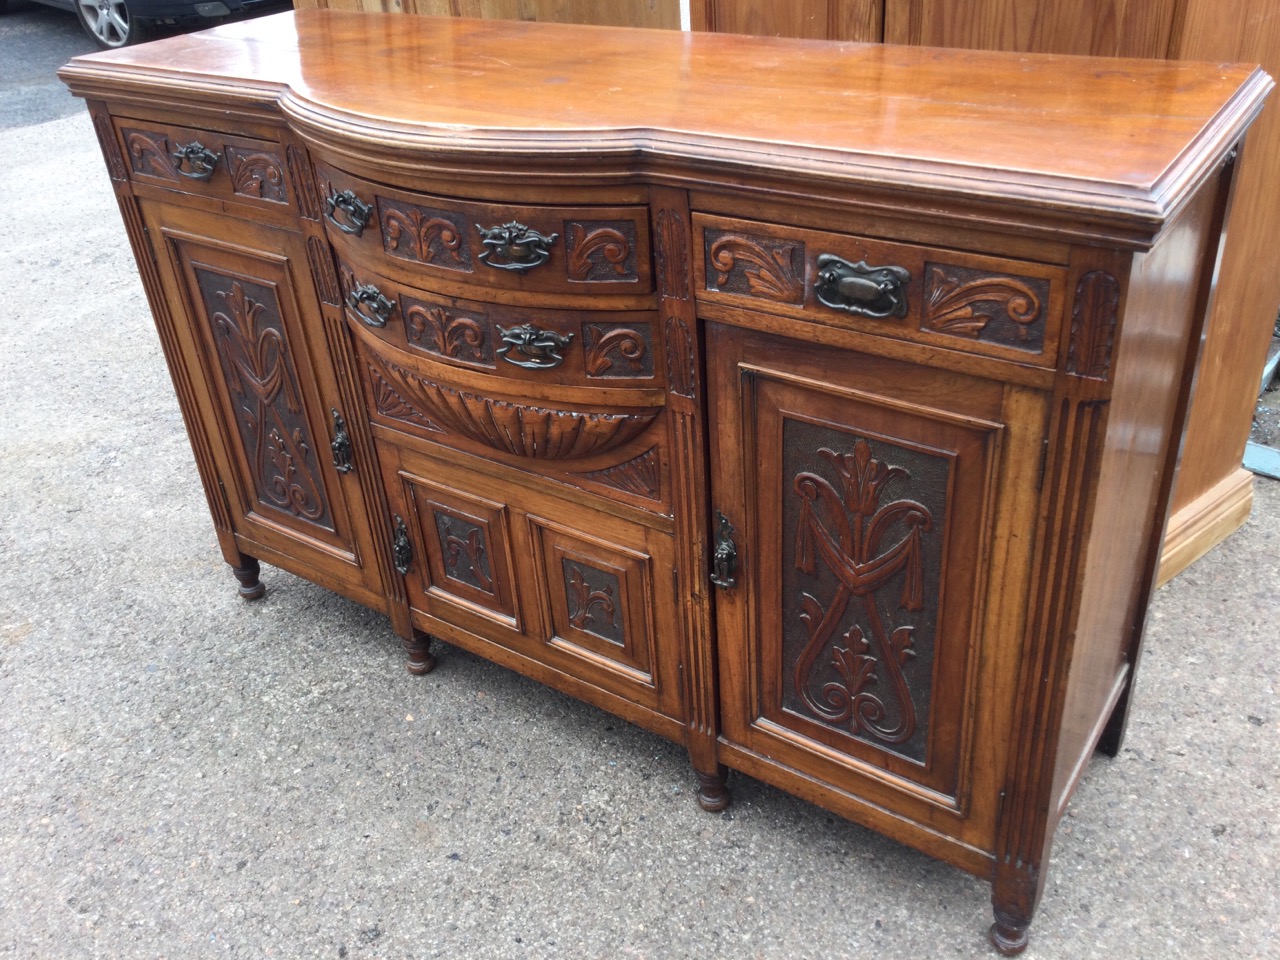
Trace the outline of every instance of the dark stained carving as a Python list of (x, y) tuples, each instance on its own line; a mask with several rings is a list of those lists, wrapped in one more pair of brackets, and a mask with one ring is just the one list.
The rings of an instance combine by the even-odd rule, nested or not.
[(93, 118), (94, 128), (112, 180), (121, 181), (128, 179), (124, 163), (124, 160), (113, 132), (111, 122), (107, 116), (95, 110)]
[(682, 317), (674, 314), (667, 319), (665, 333), (669, 389), (674, 393), (690, 398), (695, 396), (697, 389), (697, 375), (693, 336), (687, 323)]
[(663, 209), (658, 212), (656, 219), (656, 255), (661, 291), (664, 296), (685, 300), (690, 296), (688, 273), (689, 252), (685, 219), (677, 210)]
[(1115, 277), (1104, 271), (1091, 271), (1082, 276), (1076, 288), (1073, 307), (1067, 368), (1068, 372), (1092, 378), (1106, 379), (1109, 371), (1118, 313), (1120, 287)]
[(616, 489), (655, 501), (661, 501), (661, 471), (657, 448), (651, 448), (640, 455), (630, 460), (600, 470), (583, 473), (577, 475), (610, 486)]
[(926, 263), (925, 303), (921, 325), (922, 329), (990, 342), (1035, 352), (1043, 349), (1044, 324), (1040, 323), (1049, 294), (1049, 281), (1045, 279), (1007, 276), (964, 267)]
[(472, 271), (471, 251), (466, 240), (464, 224), (449, 212), (378, 196), (376, 200), (379, 212), (384, 250), (397, 258), (463, 272)]
[(652, 331), (649, 324), (591, 323), (583, 325), (584, 364), (587, 376), (599, 378), (653, 377)]
[(315, 445), (303, 409), (300, 389), (274, 290), (268, 286), (197, 267), (197, 281), (218, 349), (224, 379), (236, 413), (236, 423), (259, 501), (330, 530), (334, 529), (320, 477)]
[(463, 311), (448, 305), (417, 300), (405, 297), (402, 301), (407, 341), (424, 351), (460, 362), (493, 366), (493, 345), (489, 336), (487, 319), (483, 314)]
[(170, 147), (167, 139), (162, 133), (126, 128), (121, 128), (125, 138), (126, 149), (132, 171), (136, 173), (178, 182), (179, 178), (170, 156)]
[(328, 245), (316, 237), (309, 237), (307, 241), (307, 256), (318, 295), (323, 303), (333, 306), (341, 306), (341, 296), (338, 279), (335, 273), (331, 253)]
[(446, 576), (491, 595), (496, 594), (488, 560), (485, 531), (482, 527), (463, 519), (444, 512), (436, 508), (435, 519)]
[(265, 151), (251, 152), (229, 145), (225, 149), (228, 167), (235, 193), (272, 202), (287, 203), (287, 195), (284, 175), (279, 156)]
[(302, 149), (291, 145), (286, 148), (286, 159), (290, 175), (292, 180), (300, 214), (305, 219), (319, 221), (321, 216), (320, 198), (316, 191), (316, 179), (308, 156)]
[(626, 638), (618, 602), (621, 589), (616, 574), (565, 558), (562, 563), (564, 573), (567, 607), (570, 623), (577, 629), (591, 633), (608, 641), (624, 647)]
[(424, 413), (403, 397), (386, 378), (376, 363), (367, 363), (374, 399), (374, 408), (377, 413), (386, 417), (415, 425), (432, 432), (445, 432)]
[(635, 245), (635, 223), (629, 220), (619, 221), (586, 221), (566, 223), (566, 249), (567, 271), (569, 279), (580, 282), (638, 280)]
[(575, 459), (601, 453), (625, 443), (642, 433), (657, 418), (660, 408), (634, 410), (624, 413), (611, 413), (555, 409), (476, 395), (426, 379), (382, 358), (367, 358), (398, 395), (405, 397), (411, 406), (447, 428), (500, 451), (521, 457), (550, 460)]
[(800, 277), (804, 260), (804, 247), (802, 243), (707, 229), (705, 233), (707, 256), (707, 289), (793, 304), (802, 304), (804, 297), (804, 290)]
[[(784, 707), (919, 762), (924, 762), (937, 613), (941, 539), (949, 465), (945, 459), (878, 441), (876, 451), (870, 442), (827, 427), (787, 420), (783, 432), (788, 462), (812, 466), (795, 474), (790, 496), (784, 496), (784, 673), (792, 679), (784, 688)], [(890, 486), (905, 487), (908, 495), (889, 500), (885, 493)], [(911, 470), (877, 459), (888, 454), (911, 465)]]

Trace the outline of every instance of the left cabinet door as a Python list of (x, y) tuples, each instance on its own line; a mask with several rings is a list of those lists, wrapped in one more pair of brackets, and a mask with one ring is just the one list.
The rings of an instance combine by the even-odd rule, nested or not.
[(142, 219), (174, 330), (168, 349), (171, 369), (184, 371), (190, 388), (182, 399), (189, 430), (196, 424), (208, 445), (208, 461), (201, 464), (208, 495), (223, 500), (235, 548), (381, 610), (387, 607), (369, 533), (370, 525), (360, 487), (362, 470), (353, 465), (349, 431), (360, 411), (344, 408), (303, 238), (290, 231), (141, 199)]

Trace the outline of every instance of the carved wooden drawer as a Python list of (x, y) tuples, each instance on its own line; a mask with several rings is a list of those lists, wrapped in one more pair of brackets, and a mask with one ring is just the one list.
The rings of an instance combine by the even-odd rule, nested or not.
[[(398, 535), (410, 545), (401, 555), (410, 604), (420, 626), (500, 660), (513, 655), (555, 672), (552, 682), (599, 703), (618, 698), (641, 710), (640, 721), (671, 736), (682, 718), (677, 652), (668, 622), (677, 607), (670, 572), (675, 562), (670, 534), (509, 483), (505, 478), (460, 467), (389, 444), (378, 445)], [(503, 647), (505, 654), (495, 656), (494, 646)]]
[(234, 136), (203, 129), (169, 125), (141, 119), (116, 118), (115, 128), (123, 153), (129, 177), (137, 183), (264, 207), (280, 209), (289, 208), (292, 199), (286, 172), (286, 152), (282, 145), (273, 141)]
[(367, 181), (318, 162), (316, 168), (328, 234), (344, 258), (358, 265), (380, 268), (409, 283), (431, 282), (432, 287), (483, 299), (492, 298), (474, 288), (565, 295), (581, 298), (648, 297), (653, 291), (648, 212), (645, 206), (551, 206), (481, 202), (414, 193)]
[(1066, 270), (1061, 266), (1025, 261), (1013, 261), (963, 252), (702, 214), (693, 215), (697, 296), (704, 302), (731, 304), (890, 337), (1051, 368), (1057, 365)]

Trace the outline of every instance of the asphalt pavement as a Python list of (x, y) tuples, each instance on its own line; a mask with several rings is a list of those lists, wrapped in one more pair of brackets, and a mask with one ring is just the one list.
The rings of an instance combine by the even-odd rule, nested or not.
[[(72, 15), (15, 2), (0, 20), (0, 291), (0, 873), (0, 957), (39, 958), (748, 958), (919, 958), (993, 956), (983, 937), (990, 918), (988, 885), (742, 775), (730, 778), (735, 803), (721, 815), (701, 813), (681, 748), (444, 644), (434, 674), (411, 677), (385, 619), (268, 566), (264, 600), (244, 604), (218, 552), (174, 397), (87, 114), (51, 77), (64, 58), (92, 47)], [(1276, 645), (1280, 622), (1280, 483), (1261, 481), (1249, 524), (1157, 594), (1126, 747), (1117, 759), (1094, 759), (1061, 827), (1027, 958), (1280, 958), (1280, 710)]]

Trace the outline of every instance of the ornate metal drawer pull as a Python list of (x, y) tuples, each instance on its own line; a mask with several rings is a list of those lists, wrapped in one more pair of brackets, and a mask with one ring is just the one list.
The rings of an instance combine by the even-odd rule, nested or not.
[(392, 554), (395, 569), (403, 576), (408, 574), (411, 568), (413, 560), (413, 550), (406, 525), (402, 517), (397, 514), (394, 519)]
[(370, 327), (381, 327), (385, 326), (396, 306), (396, 302), (386, 297), (375, 285), (356, 283), (346, 297), (346, 305)]
[(520, 223), (514, 221), (485, 229), (476, 223), (476, 228), (480, 233), (484, 249), (479, 252), (478, 259), (490, 267), (523, 273), (546, 262), (551, 257), (550, 247), (559, 237), (558, 232), (546, 236)]
[(734, 540), (735, 530), (722, 512), (716, 511), (719, 524), (716, 534), (712, 564), (711, 583), (722, 589), (731, 589), (737, 586), (736, 572), (738, 561), (737, 547)]
[[(171, 154), (177, 173), (187, 178), (202, 181), (210, 181), (222, 154), (211, 151), (198, 141), (193, 142), (178, 146)], [(189, 165), (190, 169), (184, 169), (184, 164)]]
[(905, 316), (908, 308), (905, 286), (912, 279), (909, 271), (899, 266), (871, 267), (865, 260), (854, 264), (832, 254), (821, 254), (817, 259), (818, 276), (813, 288), (817, 298), (823, 305), (856, 315), (879, 319)]
[(503, 344), (496, 352), (508, 362), (526, 369), (550, 369), (558, 366), (564, 361), (563, 352), (573, 339), (573, 333), (559, 334), (553, 331), (539, 328), (531, 324), (525, 324), (507, 329), (499, 325), (496, 329)]
[(348, 473), (353, 469), (352, 458), (352, 445), (345, 421), (337, 410), (330, 408), (333, 421), (333, 438), (330, 445), (333, 457), (333, 465), (338, 473)]
[[(342, 232), (359, 237), (372, 216), (373, 209), (372, 205), (364, 202), (352, 190), (334, 191), (325, 200), (325, 218)], [(342, 215), (340, 220), (338, 213)]]

